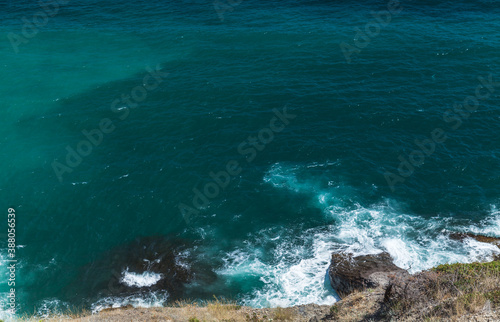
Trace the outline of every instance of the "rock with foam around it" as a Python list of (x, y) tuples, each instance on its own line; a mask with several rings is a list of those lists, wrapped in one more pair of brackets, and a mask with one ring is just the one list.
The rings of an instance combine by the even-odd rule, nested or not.
[(408, 275), (407, 271), (396, 266), (392, 261), (391, 257), (388, 253), (384, 252), (379, 254), (371, 255), (354, 256), (348, 253), (336, 253), (332, 254), (331, 264), (328, 270), (329, 279), (332, 286), (341, 296), (345, 296), (357, 290), (362, 290), (366, 288), (375, 288), (380, 286), (385, 287), (389, 284), (389, 277), (395, 275)]

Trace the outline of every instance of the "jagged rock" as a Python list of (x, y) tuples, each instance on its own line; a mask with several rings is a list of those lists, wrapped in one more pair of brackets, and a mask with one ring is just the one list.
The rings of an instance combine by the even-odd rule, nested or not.
[(463, 241), (466, 238), (472, 238), (480, 242), (495, 244), (496, 245), (500, 248), (500, 238), (486, 236), (482, 235), (478, 235), (470, 233), (453, 233), (449, 236), (451, 239)]
[[(486, 236), (482, 235), (478, 235), (470, 233), (452, 233), (448, 236), (452, 239), (462, 241), (467, 238), (472, 238), (480, 242), (493, 244), (500, 248), (500, 238)], [(496, 261), (500, 261), (500, 254), (493, 254), (493, 259)]]
[(341, 296), (347, 295), (356, 290), (362, 290), (366, 288), (375, 288), (379, 286), (386, 287), (389, 283), (389, 276), (394, 275), (408, 275), (407, 271), (398, 267), (393, 264), (391, 256), (388, 253), (384, 252), (376, 255), (353, 256), (352, 254), (344, 253), (336, 253), (332, 254), (331, 264), (328, 270), (329, 279), (332, 286)]

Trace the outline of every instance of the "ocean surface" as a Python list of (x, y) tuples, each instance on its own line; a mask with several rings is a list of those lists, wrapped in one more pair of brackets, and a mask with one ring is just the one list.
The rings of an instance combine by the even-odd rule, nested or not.
[[(455, 240), (449, 234), (464, 232), (500, 237), (500, 2), (491, 0), (423, 1), (218, 0), (172, 1), (50, 0), (43, 1), (0, 1), (0, 171), (1, 230), (0, 301), (4, 320), (8, 315), (9, 293), (15, 288), (16, 314), (46, 314), (85, 309), (96, 312), (105, 307), (125, 305), (167, 305), (179, 299), (208, 300), (218, 297), (257, 307), (287, 306), (310, 303), (333, 304), (338, 298), (326, 275), (331, 253), (343, 251), (359, 254), (391, 253), (395, 264), (414, 273), (440, 264), (491, 259), (500, 249), (471, 239)], [(8, 245), (8, 209), (15, 211), (15, 246)], [(15, 287), (9, 284), (11, 254), (15, 253)]]

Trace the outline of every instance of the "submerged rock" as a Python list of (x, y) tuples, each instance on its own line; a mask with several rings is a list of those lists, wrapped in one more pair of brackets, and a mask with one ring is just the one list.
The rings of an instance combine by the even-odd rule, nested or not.
[(373, 255), (354, 256), (348, 253), (333, 253), (328, 273), (331, 285), (341, 296), (345, 296), (357, 290), (362, 290), (366, 288), (375, 288), (379, 286), (386, 287), (389, 283), (389, 276), (394, 275), (408, 275), (407, 271), (396, 266), (392, 261), (391, 257), (388, 253), (385, 252)]
[(177, 238), (169, 238), (161, 236), (139, 238), (127, 244), (119, 246), (103, 254), (98, 260), (83, 267), (81, 273), (71, 287), (70, 293), (84, 294), (93, 300), (107, 298), (132, 298), (136, 299), (145, 298), (155, 298), (159, 301), (166, 298), (170, 301), (185, 298), (187, 287), (190, 283), (209, 284), (216, 280), (216, 276), (211, 267), (197, 260), (195, 255), (191, 253), (193, 245), (187, 241)]
[[(184, 284), (192, 280), (193, 276), (193, 269), (187, 259), (183, 254), (185, 244), (178, 241), (170, 241), (162, 238), (154, 237), (149, 237), (138, 239), (125, 247), (115, 250), (113, 256), (108, 263), (113, 268), (113, 273), (108, 284), (117, 286), (121, 293), (144, 291), (146, 290), (151, 291), (164, 290), (168, 291), (169, 295), (176, 298), (182, 295)], [(135, 278), (139, 282), (143, 279), (144, 283), (133, 283)], [(132, 277), (127, 280), (127, 276)], [(148, 278), (151, 282), (147, 283)]]

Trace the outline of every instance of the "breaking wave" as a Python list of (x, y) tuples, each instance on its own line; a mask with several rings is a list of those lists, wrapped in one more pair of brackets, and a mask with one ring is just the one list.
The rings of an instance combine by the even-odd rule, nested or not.
[[(258, 279), (263, 285), (243, 297), (243, 303), (259, 307), (287, 306), (311, 303), (324, 304), (332, 304), (339, 298), (331, 288), (326, 274), (332, 252), (348, 252), (358, 255), (375, 254), (387, 251), (392, 257), (396, 265), (413, 273), (445, 263), (482, 261), (493, 260), (493, 254), (500, 254), (500, 249), (494, 245), (480, 242), (471, 238), (460, 240), (451, 237), (451, 233), (464, 232), (500, 237), (500, 213), (495, 206), (491, 207), (490, 215), (478, 224), (466, 223), (447, 217), (425, 218), (402, 211), (396, 202), (388, 199), (369, 205), (362, 205), (349, 195), (354, 191), (347, 186), (330, 182), (325, 189), (316, 181), (302, 175), (310, 166), (289, 166), (277, 163), (272, 166), (263, 179), (267, 184), (292, 194), (302, 194), (310, 197), (312, 204), (321, 209), (324, 219), (331, 223), (323, 227), (307, 229), (298, 233), (287, 228), (264, 229), (248, 240), (245, 247), (228, 253), (224, 259), (225, 265), (218, 273), (236, 281), (251, 278)], [(275, 245), (269, 250), (264, 247), (262, 240), (272, 241)], [(325, 167), (334, 163), (325, 163)]]

